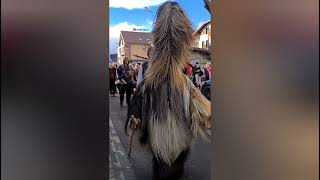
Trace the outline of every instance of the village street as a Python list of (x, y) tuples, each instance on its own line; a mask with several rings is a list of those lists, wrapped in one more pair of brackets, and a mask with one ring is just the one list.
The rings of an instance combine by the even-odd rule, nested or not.
[[(133, 142), (131, 155), (130, 159), (128, 156), (129, 146), (129, 140), (128, 136), (124, 133), (124, 126), (126, 118), (127, 111), (127, 107), (125, 101), (123, 107), (120, 108), (119, 95), (114, 96), (116, 97), (109, 96), (109, 129), (110, 149), (109, 156), (109, 180), (151, 180), (152, 174), (152, 157), (145, 148), (141, 147), (136, 136), (133, 140)], [(211, 166), (210, 157), (212, 153), (210, 149), (210, 144), (205, 143), (202, 139), (198, 138), (195, 143), (192, 150), (190, 155), (186, 163), (184, 177), (181, 179), (188, 180), (210, 180), (210, 170)]]

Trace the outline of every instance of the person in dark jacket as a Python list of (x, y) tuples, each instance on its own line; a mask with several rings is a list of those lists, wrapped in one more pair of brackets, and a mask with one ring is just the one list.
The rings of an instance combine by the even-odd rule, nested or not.
[(124, 96), (126, 93), (126, 102), (129, 107), (130, 104), (131, 96), (133, 92), (133, 88), (134, 83), (133, 81), (134, 77), (132, 68), (129, 66), (129, 62), (127, 58), (125, 58), (122, 65), (121, 64), (117, 70), (118, 76), (118, 77), (120, 81), (119, 89), (120, 93), (120, 105), (123, 106)]
[(109, 76), (110, 88), (109, 86), (110, 94), (114, 96), (115, 96), (116, 91), (116, 87), (115, 83), (116, 79), (116, 72), (117, 74), (116, 69), (115, 67), (112, 63), (109, 68)]
[(195, 82), (196, 87), (200, 88), (201, 84), (201, 78), (203, 75), (203, 73), (200, 66), (198, 62), (196, 62), (196, 64), (194, 68), (194, 72)]

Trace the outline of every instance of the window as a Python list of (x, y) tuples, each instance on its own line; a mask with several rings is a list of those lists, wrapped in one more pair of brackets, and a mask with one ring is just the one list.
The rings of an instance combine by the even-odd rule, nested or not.
[(202, 47), (200, 48), (204, 48), (204, 41), (202, 41)]
[(208, 34), (208, 28), (205, 29), (206, 32), (204, 33)]

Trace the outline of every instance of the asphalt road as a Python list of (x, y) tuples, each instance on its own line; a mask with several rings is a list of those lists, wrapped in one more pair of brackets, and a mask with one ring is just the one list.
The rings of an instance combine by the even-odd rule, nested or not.
[[(182, 179), (187, 180), (210, 180), (210, 156), (212, 152), (210, 150), (210, 144), (206, 143), (199, 137), (195, 142), (192, 149), (189, 157), (185, 165), (185, 173)], [(139, 144), (139, 143), (136, 137), (133, 141), (131, 156), (130, 158), (126, 157), (130, 167), (133, 171), (136, 180), (151, 180), (152, 174), (152, 157), (146, 149)], [(125, 153), (129, 152), (129, 137), (125, 134), (124, 129), (127, 111), (127, 107), (125, 101), (123, 107), (120, 107), (120, 103), (119, 96), (114, 96), (116, 97), (109, 96), (109, 117), (112, 122), (115, 132), (119, 139)], [(131, 179), (131, 177), (126, 179)]]

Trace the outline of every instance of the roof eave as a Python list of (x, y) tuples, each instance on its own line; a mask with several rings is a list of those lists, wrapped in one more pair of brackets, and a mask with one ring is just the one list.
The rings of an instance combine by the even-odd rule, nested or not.
[(210, 23), (211, 23), (211, 20), (210, 20), (206, 22), (200, 26), (201, 27), (197, 29), (192, 35), (200, 34), (198, 33), (206, 26)]

